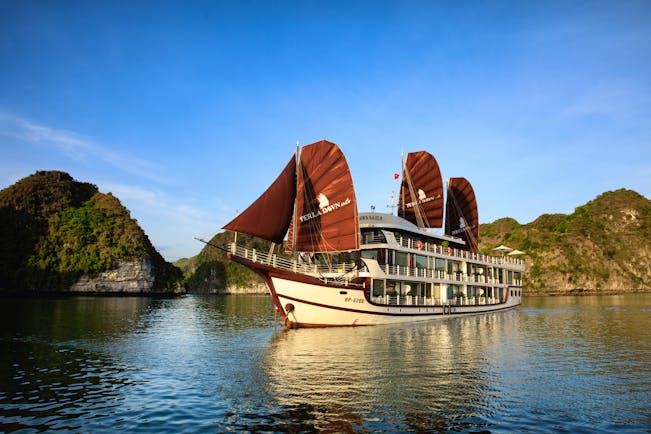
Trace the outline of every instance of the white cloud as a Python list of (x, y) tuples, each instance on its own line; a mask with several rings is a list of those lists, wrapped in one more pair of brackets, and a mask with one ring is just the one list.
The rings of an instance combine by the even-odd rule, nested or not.
[(145, 209), (150, 213), (161, 214), (171, 218), (178, 223), (182, 223), (186, 224), (195, 223), (199, 220), (213, 220), (213, 216), (201, 209), (187, 204), (181, 203), (175, 198), (170, 197), (162, 192), (154, 190), (131, 185), (118, 184), (110, 183), (99, 183), (100, 190), (104, 192), (110, 192), (126, 204), (130, 204), (134, 207)]
[(116, 152), (89, 139), (80, 136), (74, 132), (66, 130), (61, 130), (38, 124), (23, 118), (4, 114), (0, 114), (0, 135), (8, 136), (23, 142), (50, 147), (58, 150), (69, 158), (79, 162), (91, 161), (93, 164), (98, 160), (122, 171), (162, 183), (168, 182), (165, 177), (158, 175), (161, 170), (160, 166), (152, 162), (123, 153)]
[[(150, 238), (159, 251), (169, 260), (192, 256), (199, 252), (202, 246), (193, 236), (209, 236), (220, 229), (219, 218), (225, 213), (218, 208), (221, 201), (193, 201), (184, 190), (176, 195), (157, 186), (171, 187), (171, 179), (160, 176), (166, 171), (161, 166), (125, 153), (117, 152), (71, 131), (54, 128), (0, 112), (0, 137), (10, 138), (14, 146), (24, 147), (30, 153), (42, 153), (46, 149), (73, 163), (76, 171), (91, 173), (93, 179), (85, 179), (96, 184), (101, 192), (114, 194), (130, 212)], [(4, 178), (0, 182), (10, 185), (35, 168), (24, 162), (0, 162), (0, 168)], [(30, 161), (29, 154), (21, 153), (22, 159)]]

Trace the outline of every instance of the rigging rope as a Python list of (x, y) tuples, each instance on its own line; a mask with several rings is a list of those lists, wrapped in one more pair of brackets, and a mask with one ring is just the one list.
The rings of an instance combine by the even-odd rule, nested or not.
[[(429, 226), (426, 216), (424, 216), (418, 196), (416, 195), (415, 188), (412, 181), (411, 176), (405, 162), (403, 161), (404, 182), (406, 182), (409, 189), (411, 199), (411, 203), (413, 207), (418, 227), (422, 229)], [(403, 207), (403, 219), (406, 213), (405, 209), (407, 205), (404, 193), (402, 195), (403, 199), (402, 203)]]
[(459, 204), (451, 188), (448, 183), (448, 197), (452, 198), (452, 203), (458, 215), (464, 220), (465, 224), (463, 228), (461, 228), (467, 235), (470, 245), (471, 249), (478, 251), (478, 242), (473, 233), (472, 228), (468, 225), (468, 221), (466, 217), (463, 213)]

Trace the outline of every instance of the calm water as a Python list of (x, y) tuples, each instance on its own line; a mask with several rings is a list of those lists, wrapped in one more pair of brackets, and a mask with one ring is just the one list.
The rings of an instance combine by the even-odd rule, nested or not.
[(285, 331), (275, 326), (270, 298), (261, 296), (193, 296), (177, 299), (119, 298), (0, 299), (0, 431), (169, 432), (352, 432), (446, 431), (521, 432), (651, 432), (651, 294), (625, 296), (561, 298), (528, 298), (518, 310), (466, 318), (456, 318), (415, 325)]

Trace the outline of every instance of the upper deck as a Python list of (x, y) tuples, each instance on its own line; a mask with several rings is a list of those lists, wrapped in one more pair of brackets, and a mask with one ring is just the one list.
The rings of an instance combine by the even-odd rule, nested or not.
[(435, 233), (430, 229), (421, 229), (412, 223), (402, 218), (392, 214), (380, 213), (359, 213), (358, 217), (359, 221), (360, 229), (369, 228), (374, 228), (396, 230), (405, 231), (422, 238), (437, 240), (440, 242), (447, 241), (454, 244), (465, 245), (465, 243), (462, 239), (448, 235)]
[(359, 217), (361, 236), (361, 250), (368, 249), (385, 248), (399, 250), (414, 254), (427, 254), (452, 260), (461, 260), (489, 266), (499, 266), (516, 271), (524, 271), (524, 260), (508, 256), (494, 256), (471, 252), (463, 248), (466, 244), (462, 239), (448, 235), (435, 233), (430, 229), (421, 229), (408, 221), (392, 214), (376, 213), (360, 213)]

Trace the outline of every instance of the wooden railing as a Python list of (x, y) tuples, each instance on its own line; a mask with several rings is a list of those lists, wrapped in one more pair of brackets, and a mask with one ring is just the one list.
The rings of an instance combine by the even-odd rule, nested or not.
[[(231, 243), (229, 246), (229, 251), (231, 255), (246, 259), (253, 262), (270, 266), (277, 269), (314, 276), (320, 279), (326, 283), (334, 283), (342, 285), (354, 285), (349, 281), (358, 276), (356, 263), (346, 263), (322, 265), (301, 259), (291, 259), (255, 249), (253, 249)], [(357, 287), (362, 285), (353, 284)]]

